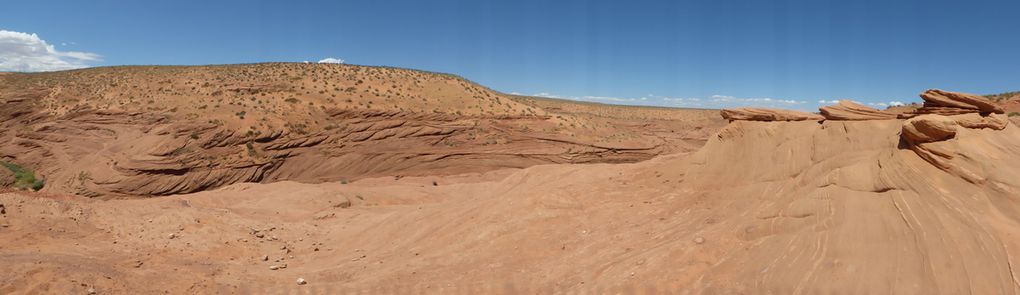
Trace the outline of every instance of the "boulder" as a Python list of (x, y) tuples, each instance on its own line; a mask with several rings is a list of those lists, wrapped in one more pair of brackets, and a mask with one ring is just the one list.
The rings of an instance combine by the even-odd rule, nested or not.
[(952, 118), (940, 115), (922, 115), (909, 119), (903, 123), (902, 136), (908, 141), (914, 144), (932, 142), (945, 140), (954, 137), (956, 134), (957, 122)]
[(841, 100), (838, 104), (819, 108), (822, 116), (829, 120), (878, 120), (895, 119), (897, 118), (897, 114), (885, 112), (859, 104), (849, 100)]
[(764, 108), (736, 108), (734, 109), (723, 109), (720, 114), (723, 118), (732, 122), (736, 120), (753, 121), (804, 121), (809, 120), (820, 121), (826, 119), (819, 114), (798, 111)]

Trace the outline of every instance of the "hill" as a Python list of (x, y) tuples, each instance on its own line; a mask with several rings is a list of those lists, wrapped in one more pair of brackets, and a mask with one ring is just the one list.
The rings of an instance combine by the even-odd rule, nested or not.
[[(147, 196), (195, 192), (241, 182), (270, 182), (288, 180), (314, 183), (348, 181), (375, 176), (444, 175), (555, 163), (634, 162), (664, 154), (691, 151), (700, 146), (721, 122), (710, 110), (627, 108), (627, 116), (575, 112), (522, 101), (452, 75), (396, 68), (329, 64), (268, 63), (262, 64), (207, 66), (141, 66), (109, 67), (49, 73), (11, 73), (0, 76), (0, 159), (34, 171), (47, 181), (44, 191), (73, 193), (88, 196)], [(13, 184), (14, 180), (4, 175), (0, 183)]]

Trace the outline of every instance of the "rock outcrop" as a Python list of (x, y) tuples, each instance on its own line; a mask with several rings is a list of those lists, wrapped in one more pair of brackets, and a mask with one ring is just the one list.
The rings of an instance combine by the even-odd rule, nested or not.
[(937, 89), (929, 89), (919, 95), (924, 101), (923, 106), (911, 113), (901, 114), (899, 118), (908, 118), (924, 114), (951, 115), (957, 115), (971, 113), (987, 113), (1005, 114), (1004, 109), (985, 98), (977, 95), (946, 91)]
[(1004, 115), (969, 113), (960, 115), (946, 116), (934, 114), (920, 115), (906, 120), (903, 124), (901, 136), (909, 148), (926, 161), (939, 168), (973, 183), (980, 183), (985, 180), (972, 169), (958, 164), (954, 164), (952, 160), (958, 156), (957, 148), (950, 145), (954, 143), (942, 143), (956, 137), (961, 130), (968, 129), (986, 129), (996, 131), (1006, 129), (1010, 121)]
[[(813, 120), (822, 121), (823, 126), (829, 126), (826, 121), (856, 121), (903, 120), (900, 133), (903, 148), (912, 150), (921, 158), (942, 170), (973, 183), (981, 183), (985, 178), (975, 171), (979, 169), (955, 160), (959, 154), (954, 138), (963, 130), (982, 130), (999, 131), (1008, 127), (1010, 121), (1001, 107), (981, 96), (935, 89), (929, 89), (919, 95), (924, 101), (923, 107), (906, 113), (896, 113), (877, 110), (848, 100), (842, 100), (838, 104), (819, 108), (821, 115), (796, 111), (756, 108), (725, 109), (721, 111), (721, 116), (731, 122), (736, 121), (802, 121)], [(742, 136), (742, 129), (732, 129), (728, 128), (720, 131), (717, 137), (723, 139)]]
[(898, 115), (891, 113), (885, 112), (859, 104), (849, 100), (841, 100), (838, 104), (830, 106), (821, 107), (820, 110), (822, 116), (829, 120), (875, 120), (896, 119)]
[(807, 121), (811, 120), (818, 121), (826, 119), (820, 115), (812, 113), (790, 110), (763, 108), (736, 108), (734, 109), (722, 109), (721, 116), (725, 119), (731, 121)]

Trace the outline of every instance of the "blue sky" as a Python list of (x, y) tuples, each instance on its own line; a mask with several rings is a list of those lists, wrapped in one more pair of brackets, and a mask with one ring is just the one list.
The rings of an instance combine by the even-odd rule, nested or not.
[[(189, 1), (0, 1), (0, 29), (8, 32), (5, 40), (0, 34), (0, 70), (34, 70), (86, 66), (144, 64), (214, 64), (274, 61), (315, 61), (332, 56), (353, 64), (397, 66), (454, 73), (507, 93), (535, 94), (607, 102), (701, 107), (768, 106), (811, 110), (825, 101), (848, 98), (871, 104), (918, 101), (916, 94), (930, 87), (983, 94), (1020, 90), (1020, 20), (1020, 1), (729, 1), (445, 1)], [(17, 49), (24, 42), (54, 46), (45, 56), (22, 57), (18, 54), (38, 54), (38, 50)]]

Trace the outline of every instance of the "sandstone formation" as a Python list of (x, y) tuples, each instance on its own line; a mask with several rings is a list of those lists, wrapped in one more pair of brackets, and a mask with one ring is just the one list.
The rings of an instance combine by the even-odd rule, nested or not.
[(859, 104), (849, 100), (840, 100), (837, 105), (821, 107), (820, 110), (821, 115), (827, 120), (876, 120), (893, 119), (897, 118), (897, 114), (885, 112)]
[(1004, 115), (992, 114), (983, 115), (976, 113), (970, 113), (961, 115), (949, 116), (930, 114), (917, 116), (905, 121), (902, 130), (902, 136), (910, 148), (929, 163), (972, 182), (984, 182), (984, 177), (979, 176), (977, 172), (960, 164), (954, 164), (952, 160), (959, 155), (952, 146), (957, 142), (941, 143), (955, 137), (962, 129), (985, 129), (996, 131), (1005, 129), (1010, 122)]
[(819, 121), (825, 118), (817, 114), (791, 110), (763, 108), (736, 108), (734, 109), (725, 109), (721, 110), (721, 116), (730, 121), (774, 121)]
[[(0, 293), (84, 293), (89, 287), (107, 293), (525, 293), (804, 294), (1020, 294), (1012, 261), (1020, 255), (1020, 156), (1020, 130), (997, 114), (972, 113), (949, 116), (926, 114), (907, 120), (733, 121), (713, 135), (698, 152), (672, 154), (634, 163), (555, 164), (455, 175), (364, 178), (352, 183), (239, 183), (197, 193), (156, 198), (101, 201), (42, 192), (0, 194), (7, 213), (0, 216)], [(402, 133), (377, 127), (372, 136), (439, 132), (462, 126), (438, 117)], [(376, 114), (372, 120), (338, 112), (337, 117), (378, 126), (398, 125), (381, 119), (399, 115)], [(306, 279), (306, 285), (295, 285), (297, 277)]]
[(983, 97), (971, 94), (953, 92), (936, 89), (929, 89), (919, 95), (924, 101), (923, 106), (912, 113), (900, 114), (900, 118), (907, 118), (924, 114), (953, 115), (957, 115), (971, 113), (989, 113), (1004, 114), (1003, 108), (990, 101)]
[[(30, 168), (47, 180), (44, 191), (70, 193), (86, 196), (151, 196), (197, 192), (240, 182), (271, 182), (287, 180), (306, 182), (341, 182), (368, 177), (454, 174), (557, 163), (637, 162), (660, 155), (691, 151), (701, 146), (715, 130), (725, 124), (713, 111), (620, 107), (504, 95), (454, 76), (400, 69), (318, 64), (258, 64), (196, 67), (109, 67), (66, 72), (0, 75), (0, 160)], [(0, 187), (14, 183), (7, 172), (0, 170)]]

